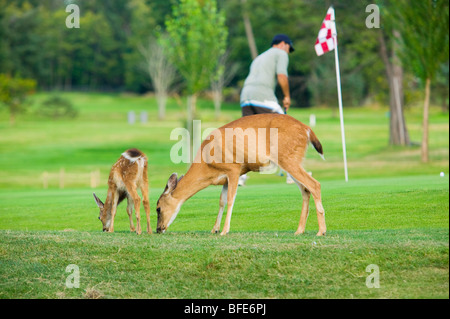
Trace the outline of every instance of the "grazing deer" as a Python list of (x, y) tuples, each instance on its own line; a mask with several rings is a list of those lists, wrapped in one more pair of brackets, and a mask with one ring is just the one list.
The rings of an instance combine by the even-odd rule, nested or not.
[[(121, 156), (112, 167), (109, 175), (107, 197), (104, 203), (93, 193), (95, 200), (100, 210), (100, 214), (99, 218), (103, 225), (103, 231), (114, 232), (114, 220), (116, 213), (118, 204), (126, 198), (128, 203), (127, 208), (130, 224), (130, 229), (133, 233), (136, 229), (136, 234), (141, 234), (140, 213), (140, 208), (141, 200), (136, 189), (140, 187), (143, 198), (143, 203), (146, 214), (147, 222), (147, 233), (152, 233), (150, 222), (150, 209), (148, 193), (148, 182), (147, 169), (148, 163), (147, 158), (144, 153), (137, 149), (130, 149), (120, 155)], [(137, 228), (135, 229), (132, 218), (133, 206), (135, 210)]]
[[(312, 194), (316, 207), (319, 227), (318, 236), (325, 235), (326, 229), (323, 206), (321, 200), (321, 188), (320, 183), (310, 176), (302, 167), (302, 163), (309, 141), (323, 158), (322, 146), (311, 128), (288, 115), (276, 114), (260, 114), (240, 118), (214, 131), (203, 141), (194, 161), (186, 174), (178, 179), (176, 173), (171, 175), (164, 190), (157, 203), (157, 233), (165, 232), (176, 217), (182, 204), (199, 191), (210, 185), (223, 185), (220, 200), (219, 212), (212, 233), (219, 233), (224, 206), (228, 204), (226, 218), (221, 235), (227, 234), (230, 230), (230, 222), (238, 185), (239, 176), (250, 171), (258, 171), (273, 163), (289, 173), (302, 191), (303, 202), (300, 220), (296, 235), (304, 233), (307, 218), (309, 211), (309, 199)], [(255, 159), (255, 145), (251, 145), (251, 139), (254, 143), (258, 139), (258, 154), (255, 160), (249, 161), (250, 157)], [(214, 161), (209, 160), (208, 155), (212, 155), (210, 150), (214, 150)], [(272, 130), (277, 132), (275, 139), (271, 138), (272, 134)], [(276, 155), (269, 152), (272, 148), (277, 149)], [(242, 154), (238, 154), (239, 150), (238, 145), (242, 146)], [(226, 138), (231, 131), (231, 140)], [(236, 134), (236, 132), (247, 132), (243, 134)], [(250, 137), (252, 130), (255, 136)]]

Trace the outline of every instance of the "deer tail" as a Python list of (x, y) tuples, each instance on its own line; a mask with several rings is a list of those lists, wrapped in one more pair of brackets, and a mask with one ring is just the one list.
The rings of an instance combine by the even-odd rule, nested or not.
[(319, 153), (323, 160), (325, 160), (323, 153), (323, 149), (321, 144), (314, 132), (313, 132), (311, 128), (308, 128), (309, 135), (308, 133), (310, 143), (312, 144), (318, 153)]

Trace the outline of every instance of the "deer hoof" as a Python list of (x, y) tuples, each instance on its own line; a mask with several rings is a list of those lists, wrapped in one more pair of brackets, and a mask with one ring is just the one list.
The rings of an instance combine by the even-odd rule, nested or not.
[(326, 234), (326, 232), (322, 232), (320, 231), (315, 235), (320, 236), (325, 236)]

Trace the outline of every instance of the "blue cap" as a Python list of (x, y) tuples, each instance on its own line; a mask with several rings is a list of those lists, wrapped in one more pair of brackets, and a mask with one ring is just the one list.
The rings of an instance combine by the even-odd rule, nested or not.
[(289, 52), (291, 52), (295, 51), (293, 44), (291, 40), (287, 35), (283, 34), (276, 34), (272, 40), (271, 46), (272, 45), (277, 44), (283, 41), (284, 42), (290, 45), (290, 49)]

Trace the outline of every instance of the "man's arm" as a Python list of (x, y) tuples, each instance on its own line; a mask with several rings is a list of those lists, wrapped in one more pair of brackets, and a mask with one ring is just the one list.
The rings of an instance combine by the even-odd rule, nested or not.
[(291, 103), (290, 96), (289, 86), (288, 77), (284, 74), (277, 74), (277, 79), (280, 86), (284, 95), (283, 103), (283, 107), (287, 108), (286, 109), (286, 112), (289, 108)]

